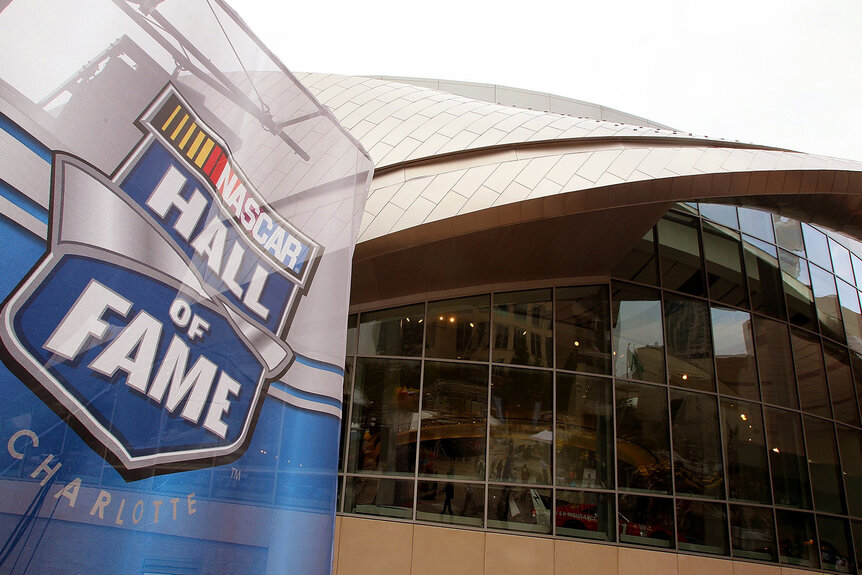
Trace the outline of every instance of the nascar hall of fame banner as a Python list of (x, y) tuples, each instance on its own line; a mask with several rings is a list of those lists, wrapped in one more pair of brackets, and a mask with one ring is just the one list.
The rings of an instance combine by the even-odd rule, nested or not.
[(314, 574), (330, 572), (351, 256), (372, 168), (368, 154), (256, 39), (228, 6), (217, 0), (18, 0), (0, 3), (0, 291), (0, 433), (0, 573)]

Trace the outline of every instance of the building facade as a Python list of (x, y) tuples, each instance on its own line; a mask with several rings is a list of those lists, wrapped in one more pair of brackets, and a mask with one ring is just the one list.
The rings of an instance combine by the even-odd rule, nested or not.
[(700, 137), (597, 105), (503, 87), (408, 79), (363, 78), (310, 74), (299, 77), (369, 151), (377, 166), (355, 254), (346, 368), (335, 558), (336, 573), (786, 573), (800, 570), (857, 573), (862, 552), (862, 350), (860, 211), (862, 163)]

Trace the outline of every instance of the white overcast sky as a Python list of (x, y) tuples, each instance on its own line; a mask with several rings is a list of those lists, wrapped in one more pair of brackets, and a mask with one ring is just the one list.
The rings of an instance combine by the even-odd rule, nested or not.
[(739, 1), (627, 0), (496, 2), (464, 0), (346, 2), (339, 0), (293, 2), (270, 0), (227, 0), (290, 70), (365, 75), (393, 75), (491, 83), (548, 92), (604, 105), (695, 133), (862, 161), (862, 0), (755, 0)]

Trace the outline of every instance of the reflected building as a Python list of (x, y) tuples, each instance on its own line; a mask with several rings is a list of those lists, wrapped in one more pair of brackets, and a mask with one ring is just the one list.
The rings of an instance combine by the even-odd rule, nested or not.
[(862, 277), (861, 163), (700, 137), (589, 103), (497, 86), (426, 80), (306, 74), (299, 77), (369, 150), (377, 166), (354, 259), (344, 398), (344, 422), (336, 563), (356, 561), (355, 544), (398, 533), (414, 538), (412, 549), (377, 546), (391, 558), (444, 571), (468, 561), (461, 551), (424, 553), (421, 541), (449, 541), (491, 565), (516, 539), (530, 565), (546, 565), (542, 544), (551, 537), (563, 554), (568, 545), (598, 562), (639, 550), (644, 571), (667, 563), (668, 553), (686, 553), (689, 571), (673, 557), (673, 569), (694, 573), (701, 557), (748, 564), (777, 575), (783, 566), (844, 573), (862, 572), (862, 317), (859, 299)]

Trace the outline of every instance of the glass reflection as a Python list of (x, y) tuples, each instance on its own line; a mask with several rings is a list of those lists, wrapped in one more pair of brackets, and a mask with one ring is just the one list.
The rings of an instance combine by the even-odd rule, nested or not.
[(847, 520), (837, 518), (818, 516), (817, 521), (819, 536), (821, 565), (821, 569), (843, 573), (850, 573), (855, 571), (853, 556), (853, 544)]
[(398, 308), (365, 313), (361, 314), (359, 329), (359, 355), (416, 356), (421, 355), (422, 345), (424, 305), (419, 304)]
[(723, 424), (723, 440), (727, 465), (728, 495), (730, 499), (770, 504), (772, 502), (762, 412), (759, 404), (721, 399), (721, 412)]
[(782, 286), (782, 277), (780, 273), (776, 247), (749, 236), (743, 236), (743, 246), (745, 266), (751, 306), (752, 311), (762, 313), (783, 320), (787, 318)]
[(807, 258), (812, 262), (832, 272), (831, 258), (828, 247), (827, 236), (806, 223), (802, 223), (801, 226), (805, 244)]
[(613, 476), (613, 416), (611, 379), (558, 374), (556, 395), (557, 403), (556, 438), (556, 485), (571, 487), (596, 487), (612, 489), (614, 485)]
[(816, 543), (816, 534), (813, 514), (777, 509), (776, 514), (778, 526), (779, 552), (781, 562), (792, 565), (814, 568), (820, 568), (818, 545)]
[(730, 305), (742, 307), (747, 307), (748, 300), (742, 261), (742, 254), (739, 234), (711, 224), (704, 222), (703, 226), (704, 252), (710, 298)]
[(862, 433), (858, 430), (852, 429), (842, 426), (838, 426), (838, 440), (847, 499), (850, 514), (862, 518)]
[(701, 215), (707, 220), (711, 220), (718, 223), (738, 231), (739, 227), (739, 223), (737, 215), (737, 210), (736, 206), (719, 204), (711, 204), (701, 203), (699, 206)]
[(616, 381), (617, 460), (617, 481), (620, 489), (649, 491), (663, 493), (671, 493), (671, 471), (667, 395), (665, 388), (648, 385)]
[(345, 423), (350, 421), (349, 414), (351, 403), (353, 379), (353, 372), (354, 358), (346, 357), (343, 385), (342, 419), (341, 440), (339, 452), (339, 460), (338, 467), (339, 471), (343, 471), (345, 467), (344, 456), (347, 451), (347, 444), (349, 440), (349, 435), (350, 425)]
[(772, 215), (768, 212), (744, 207), (740, 207), (738, 210), (741, 231), (745, 233), (771, 243), (775, 242), (773, 230)]
[(778, 561), (775, 539), (775, 527), (772, 509), (768, 508), (730, 505), (731, 540), (734, 557), (751, 559), (763, 561)]
[(668, 548), (674, 548), (674, 506), (673, 499), (633, 495), (619, 495), (618, 533), (620, 542), (649, 546)]
[(674, 385), (700, 390), (709, 391), (715, 390), (708, 304), (703, 301), (686, 298), (665, 293), (665, 320), (666, 344), (669, 382)]
[(493, 348), (493, 362), (544, 367), (551, 367), (553, 360), (553, 311), (551, 301), (551, 289), (495, 294), (494, 299), (493, 329), (494, 333)]
[(487, 361), (489, 357), (489, 337), (490, 295), (479, 296), (428, 303), (428, 326), (426, 336), (426, 356), (436, 358)]
[(418, 424), (420, 361), (361, 358), (357, 362), (354, 389), (348, 465), (348, 471), (358, 471), (392, 473), (413, 473), (415, 468), (416, 431)]
[(435, 481), (419, 481), (418, 484), (416, 520), (481, 527), (484, 519), (485, 490), (484, 485), (449, 481), (450, 475)]
[(491, 528), (533, 532), (534, 533), (551, 533), (551, 510), (552, 506), (551, 490), (523, 487), (501, 486), (488, 486), (488, 527)]
[(860, 304), (857, 290), (852, 286), (842, 281), (838, 281), (837, 286), (842, 318), (846, 334), (847, 342), (849, 348), (858, 352), (862, 352), (862, 313), (860, 313)]
[(632, 249), (627, 252), (616, 264), (612, 271), (612, 276), (623, 279), (651, 285), (658, 285), (658, 279), (654, 228), (650, 228)]
[(780, 249), (779, 255), (789, 320), (795, 325), (816, 331), (818, 324), (808, 267), (808, 263), (803, 259)]
[(346, 344), (346, 355), (352, 355), (356, 353), (358, 325), (358, 318), (356, 314), (353, 314), (348, 317)]
[(486, 418), (488, 391), (488, 367), (479, 365), (469, 365), (427, 361), (425, 365), (420, 436), (419, 475), (445, 475), (463, 479), (485, 479), (485, 452)]
[(615, 541), (614, 499), (612, 494), (600, 493), (557, 490), (555, 514), (556, 520), (556, 534), (560, 536), (567, 536), (608, 541)]
[(665, 383), (664, 348), (662, 326), (662, 316), (660, 296), (658, 290), (614, 282), (612, 295), (614, 328), (613, 337), (614, 374), (619, 377)]
[(829, 238), (828, 242), (834, 271), (837, 276), (852, 284), (854, 281), (853, 269), (849, 251), (834, 240)]
[(834, 428), (832, 423), (805, 415), (804, 420), (809, 466), (816, 510), (832, 513), (846, 513), (842, 476), (839, 461)]
[(722, 503), (711, 503), (678, 499), (676, 503), (677, 544), (679, 549), (704, 553), (723, 555), (729, 554), (726, 505)]
[(834, 277), (829, 273), (815, 266), (811, 266), (810, 270), (811, 274), (812, 285), (821, 333), (825, 336), (842, 343), (845, 341), (837, 290)]
[(800, 222), (777, 214), (773, 214), (773, 222), (778, 246), (801, 257), (805, 257), (805, 249)]
[(852, 425), (859, 426), (859, 415), (851, 372), (850, 363), (850, 358), (846, 349), (830, 342), (824, 340), (824, 355), (831, 399), (835, 420)]
[(754, 330), (757, 353), (757, 362), (759, 371), (762, 395), (765, 403), (775, 404), (795, 409), (798, 408), (798, 402), (789, 331), (786, 324), (771, 320), (758, 316), (754, 316)]
[(799, 414), (777, 409), (764, 408), (767, 433), (767, 444), (772, 476), (775, 504), (808, 509), (812, 507), (805, 446)]
[(696, 296), (705, 296), (705, 285), (701, 261), (701, 255), (699, 227), (697, 218), (669, 211), (657, 224), (662, 287)]
[(561, 369), (606, 374), (611, 374), (610, 321), (609, 297), (607, 284), (595, 286), (582, 286), (556, 289), (556, 368)]
[(501, 367), (494, 367), (491, 386), (490, 453), (489, 481), (497, 481), (549, 485), (551, 476), (552, 416), (552, 380), (550, 372)]
[(715, 396), (676, 390), (670, 390), (673, 453), (675, 484), (675, 492), (697, 495), (713, 498), (724, 498), (723, 468), (717, 407)]
[(801, 330), (791, 329), (791, 337), (794, 359), (798, 381), (801, 407), (804, 411), (825, 417), (831, 417), (831, 408), (827, 385), (820, 338)]
[(350, 513), (391, 517), (406, 519), (412, 518), (413, 500), (413, 481), (407, 480), (385, 479), (358, 477), (347, 477), (344, 507), (345, 512)]
[(749, 313), (727, 308), (713, 307), (711, 311), (713, 342), (715, 353), (716, 374), (720, 393), (737, 396), (752, 400), (759, 401), (760, 397), (757, 380), (751, 317)]

